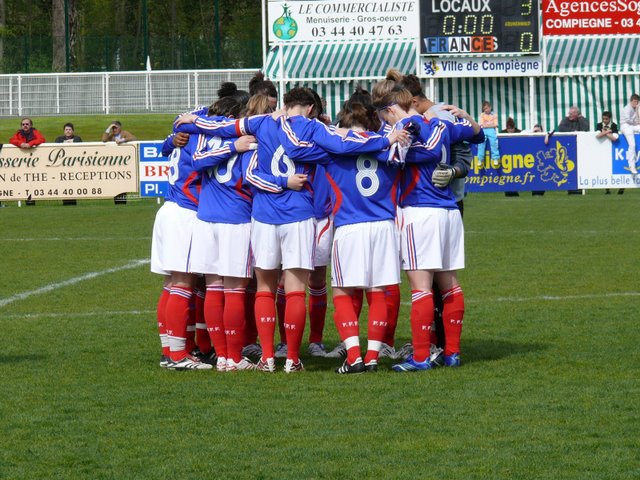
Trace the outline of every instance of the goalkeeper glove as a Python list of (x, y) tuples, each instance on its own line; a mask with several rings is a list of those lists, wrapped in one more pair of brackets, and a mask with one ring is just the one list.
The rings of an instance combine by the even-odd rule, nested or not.
[(454, 167), (441, 163), (437, 165), (437, 166), (432, 175), (432, 183), (437, 187), (441, 188), (445, 188), (455, 176), (456, 173)]

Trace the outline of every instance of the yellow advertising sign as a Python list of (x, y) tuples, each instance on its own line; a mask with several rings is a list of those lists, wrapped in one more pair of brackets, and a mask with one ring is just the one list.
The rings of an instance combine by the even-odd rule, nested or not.
[(119, 144), (111, 143), (100, 143), (43, 144), (35, 148), (23, 149), (5, 144), (0, 151), (0, 200), (47, 199), (71, 199), (113, 197), (121, 193), (138, 191), (137, 144)]

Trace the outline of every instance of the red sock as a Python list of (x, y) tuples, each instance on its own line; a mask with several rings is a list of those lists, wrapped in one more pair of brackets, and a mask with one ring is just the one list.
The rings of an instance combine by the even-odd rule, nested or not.
[(340, 295), (333, 298), (335, 311), (334, 316), (334, 321), (339, 334), (347, 349), (347, 360), (350, 364), (354, 364), (361, 356), (359, 341), (359, 327), (358, 320), (354, 306), (353, 297), (346, 295)]
[(257, 343), (257, 331), (254, 312), (255, 298), (256, 294), (255, 289), (247, 288), (245, 292), (245, 337), (244, 346)]
[(321, 343), (323, 339), (323, 335), (327, 306), (327, 293), (326, 284), (318, 288), (309, 288), (309, 300), (308, 304), (310, 323), (310, 328), (309, 343)]
[(173, 286), (171, 289), (166, 308), (166, 323), (170, 352), (170, 358), (175, 361), (183, 359), (187, 354), (186, 346), (187, 326), (189, 315), (189, 309), (192, 293), (191, 288)]
[(256, 325), (262, 349), (262, 359), (274, 357), (274, 337), (276, 322), (275, 296), (269, 292), (257, 292), (255, 296), (255, 304), (254, 308)]
[(224, 290), (222, 285), (207, 285), (207, 289), (205, 299), (205, 319), (210, 339), (217, 356), (227, 358), (226, 341), (224, 330), (223, 316), (224, 308)]
[(299, 352), (303, 336), (306, 319), (306, 291), (294, 291), (286, 294), (286, 299), (285, 320), (284, 324), (286, 332), (287, 348), (287, 359), (293, 360), (294, 364), (299, 361)]
[(355, 288), (353, 292), (352, 297), (353, 305), (356, 318), (359, 318), (362, 309), (363, 301), (364, 290), (359, 288)]
[(387, 328), (385, 334), (384, 343), (390, 346), (394, 346), (395, 340), (395, 333), (397, 326), (401, 298), (399, 285), (390, 285), (385, 290), (385, 300), (387, 308)]
[(286, 334), (284, 324), (286, 303), (286, 299), (284, 287), (283, 285), (279, 285), (277, 289), (276, 304), (278, 324), (279, 333), (280, 337), (280, 343), (286, 343)]
[(367, 292), (367, 299), (369, 304), (368, 323), (368, 345), (365, 357), (365, 364), (375, 360), (377, 361), (384, 337), (388, 326), (387, 317), (387, 306), (385, 300), (385, 292)]
[(426, 291), (414, 290), (412, 293), (412, 303), (410, 315), (413, 348), (414, 352), (413, 356), (416, 361), (421, 362), (425, 361), (429, 357), (430, 351), (430, 336), (434, 315), (433, 295), (431, 291)]
[(449, 355), (456, 353), (460, 353), (460, 341), (463, 323), (464, 311), (464, 297), (463, 292), (459, 285), (443, 293), (443, 322), (445, 333), (445, 343), (444, 354)]
[(224, 307), (224, 326), (226, 338), (227, 358), (230, 358), (238, 363), (242, 358), (242, 349), (244, 345), (245, 314), (244, 310), (245, 302), (245, 288), (236, 288), (234, 289), (224, 289), (225, 302)]
[(167, 356), (170, 354), (166, 322), (166, 306), (170, 293), (170, 289), (164, 286), (158, 301), (157, 308), (157, 322), (162, 350), (162, 355)]
[(209, 353), (212, 347), (210, 338), (208, 332), (204, 314), (205, 292), (196, 289), (195, 294), (196, 336), (196, 343), (199, 350), (203, 353)]
[(186, 351), (189, 352), (193, 351), (196, 345), (195, 339), (196, 329), (196, 296), (194, 291), (191, 298), (189, 306), (189, 315), (187, 324), (186, 347)]

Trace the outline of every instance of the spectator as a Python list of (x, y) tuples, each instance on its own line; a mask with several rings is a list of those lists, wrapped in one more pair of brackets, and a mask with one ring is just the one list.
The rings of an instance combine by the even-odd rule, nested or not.
[[(492, 164), (499, 164), (500, 158), (497, 133), (498, 121), (497, 115), (492, 110), (491, 103), (485, 100), (482, 104), (482, 112), (478, 122), (483, 129), (490, 146), (490, 155)], [(480, 164), (484, 164), (485, 157), (486, 139), (484, 143), (478, 144), (477, 156)]]
[(516, 128), (514, 119), (512, 117), (508, 117), (506, 123), (506, 128), (500, 131), (500, 133), (506, 133), (510, 134), (517, 133), (521, 133), (520, 129)]
[[(543, 133), (543, 130), (541, 125), (539, 124), (535, 124), (532, 129), (530, 133)], [(545, 192), (544, 190), (538, 191), (539, 190), (536, 190), (532, 191), (532, 196), (544, 196)]]
[(64, 135), (58, 136), (55, 140), (56, 143), (77, 143), (82, 142), (82, 138), (74, 134), (74, 125), (71, 123), (66, 123), (64, 126)]
[[(557, 132), (578, 132), (582, 131), (585, 132), (590, 130), (589, 123), (587, 119), (581, 115), (580, 110), (575, 106), (571, 106), (567, 115), (560, 123), (557, 128)], [(568, 195), (583, 194), (583, 190), (577, 189), (579, 190), (568, 190)]]
[(122, 126), (121, 122), (116, 120), (117, 121), (112, 122), (102, 135), (102, 141), (105, 142), (115, 141), (118, 144), (120, 144), (131, 141), (136, 141), (137, 139), (134, 135), (127, 131), (122, 130)]
[(581, 115), (580, 110), (575, 106), (571, 106), (568, 113), (566, 117), (562, 119), (557, 129), (558, 132), (574, 132), (583, 131), (585, 132), (590, 130), (589, 123), (587, 119)]
[(627, 158), (630, 172), (634, 175), (638, 173), (636, 166), (637, 157), (635, 140), (634, 135), (640, 132), (640, 109), (638, 106), (640, 102), (640, 96), (634, 93), (630, 98), (629, 104), (623, 108), (620, 120), (621, 122), (620, 127), (621, 131), (628, 143)]
[(602, 113), (602, 120), (597, 124), (596, 131), (598, 132), (595, 137), (599, 138), (606, 137), (613, 142), (617, 141), (619, 137), (618, 128), (617, 124), (611, 120), (612, 116), (611, 112), (607, 111)]
[[(122, 126), (120, 121), (117, 120), (112, 122), (102, 135), (102, 141), (105, 142), (115, 141), (117, 145), (131, 141), (136, 141), (137, 139), (134, 135), (127, 131), (122, 130)], [(122, 193), (114, 197), (114, 204), (126, 204), (126, 193)]]
[[(605, 137), (612, 142), (617, 141), (619, 137), (618, 128), (617, 124), (611, 120), (612, 116), (611, 112), (606, 111), (602, 113), (602, 120), (597, 124), (596, 129), (597, 132), (596, 137), (600, 139), (601, 138)], [(620, 195), (624, 194), (624, 189), (618, 189), (618, 194)], [(611, 193), (610, 189), (606, 189), (604, 194), (609, 194)]]
[[(520, 129), (516, 128), (514, 119), (512, 117), (508, 117), (506, 123), (506, 128), (499, 133), (505, 133), (510, 134), (517, 133), (521, 133)], [(519, 191), (506, 191), (504, 196), (511, 197), (519, 197)]]
[(46, 141), (44, 137), (37, 129), (33, 128), (33, 123), (31, 119), (27, 117), (21, 119), (21, 127), (9, 141), (12, 144), (21, 148), (34, 148)]

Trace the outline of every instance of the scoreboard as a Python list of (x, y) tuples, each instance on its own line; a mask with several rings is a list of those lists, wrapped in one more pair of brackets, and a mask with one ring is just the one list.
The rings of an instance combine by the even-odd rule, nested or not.
[(540, 33), (538, 0), (420, 0), (420, 19), (421, 54), (425, 55), (516, 54), (534, 54), (540, 52)]

